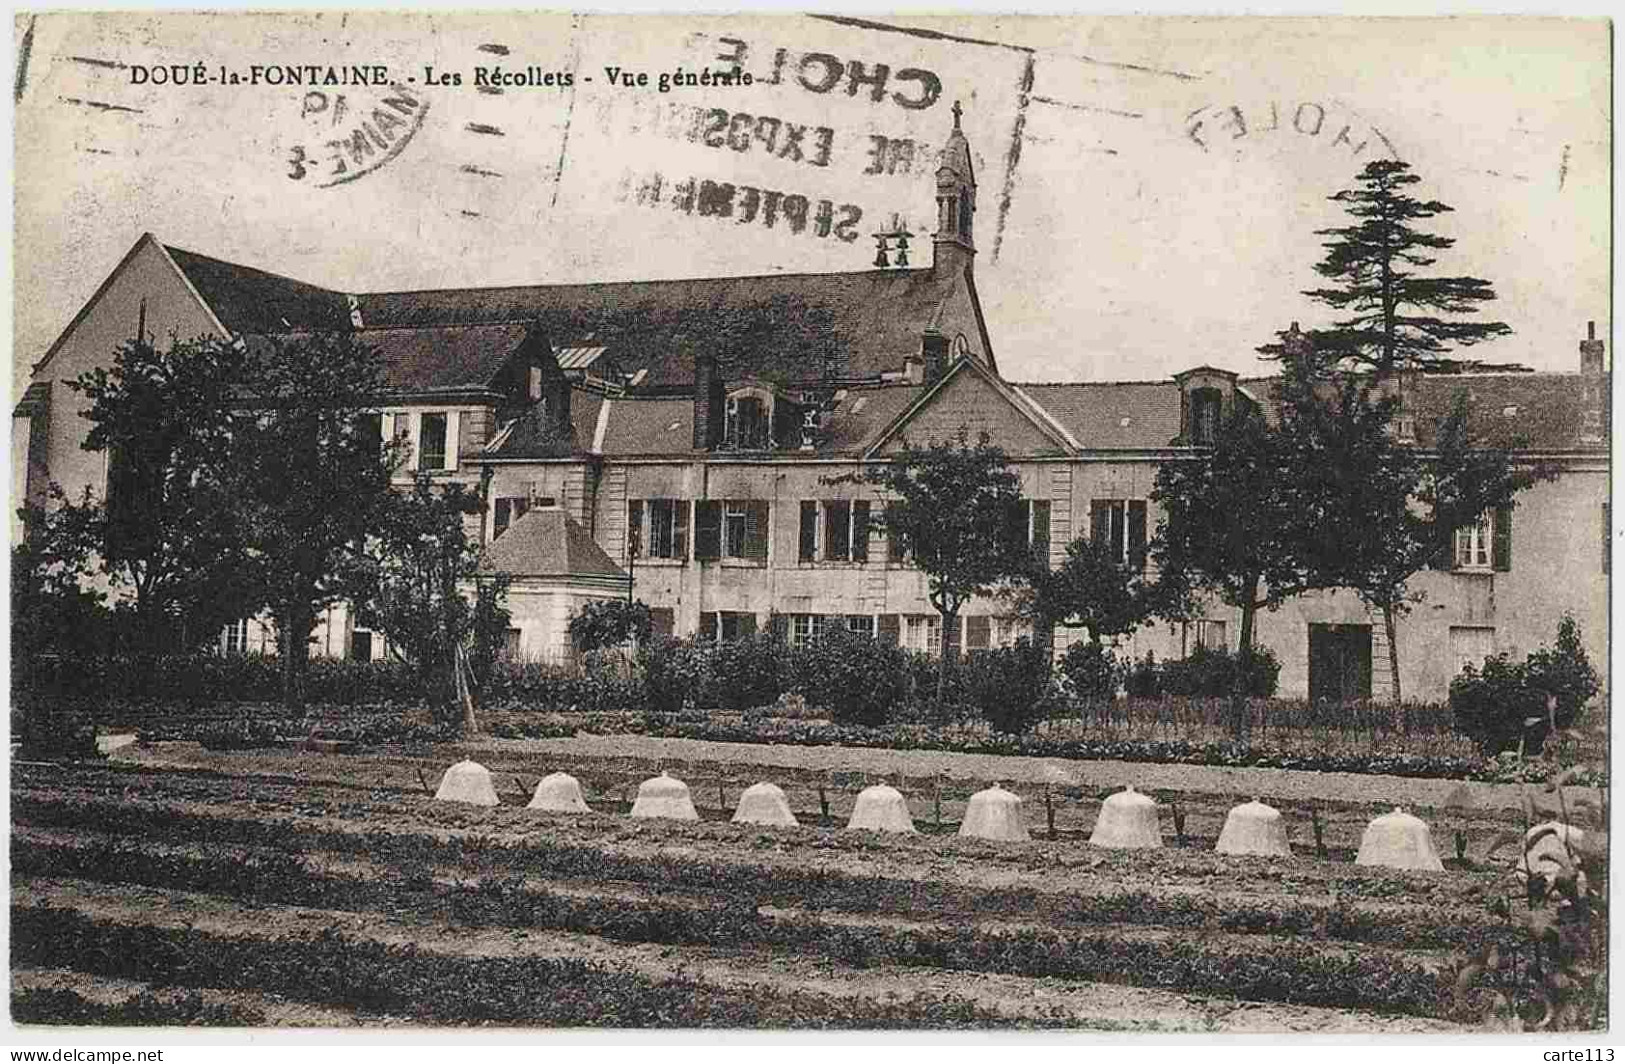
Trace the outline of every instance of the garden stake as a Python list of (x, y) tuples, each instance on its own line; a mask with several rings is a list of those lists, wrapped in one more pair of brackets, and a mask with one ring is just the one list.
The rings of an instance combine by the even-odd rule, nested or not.
[(939, 777), (934, 780), (934, 808), (935, 824), (939, 832), (942, 826), (941, 807), (941, 782)]
[(1178, 846), (1183, 849), (1186, 845), (1185, 824), (1185, 812), (1181, 804), (1175, 802), (1172, 807), (1173, 817), (1177, 836)]
[(720, 777), (717, 783), (719, 803), (719, 809), (726, 813), (727, 810), (723, 786), (723, 782)]
[(1054, 811), (1052, 802), (1050, 785), (1046, 782), (1044, 790), (1044, 801), (1048, 831), (1048, 838), (1053, 841), (1057, 837), (1055, 825)]
[(824, 783), (820, 782), (818, 786), (818, 794), (821, 810), (822, 825), (828, 827), (830, 823), (830, 815), (829, 804), (825, 788)]
[(429, 788), (421, 766), (416, 766), (417, 774), (421, 785), (425, 793), (432, 798), (435, 793)]
[(1326, 859), (1327, 853), (1323, 838), (1323, 826), (1318, 809), (1312, 807), (1311, 812), (1313, 833), (1315, 837), (1317, 854), (1320, 859)]

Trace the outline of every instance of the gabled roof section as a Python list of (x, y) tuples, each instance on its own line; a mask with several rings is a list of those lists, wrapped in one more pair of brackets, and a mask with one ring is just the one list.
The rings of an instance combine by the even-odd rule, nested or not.
[(629, 580), (625, 571), (599, 547), (584, 529), (556, 506), (528, 512), (485, 548), (480, 563), (481, 571), (506, 573), (513, 577), (610, 578), (624, 582)]
[(891, 421), (865, 450), (864, 458), (875, 458), (882, 448), (902, 435), (910, 423), (920, 414), (930, 408), (935, 398), (964, 374), (973, 374), (1004, 399), (1019, 416), (1032, 425), (1062, 453), (1074, 453), (1075, 449), (1058, 423), (1028, 398), (1020, 395), (990, 369), (974, 358), (959, 358), (940, 379)]
[(918, 353), (920, 335), (950, 291), (952, 279), (922, 268), (856, 272), (399, 292), (357, 296), (367, 326), (537, 322), (548, 336), (593, 337), (592, 344), (611, 348), (620, 370), (649, 369), (646, 385), (686, 388), (693, 380), (693, 350), (709, 346), (724, 359), (721, 370), (730, 379), (748, 375), (774, 376), (796, 382), (822, 380), (832, 365), (841, 377), (864, 377), (895, 369), (906, 355)]
[(600, 409), (607, 400), (601, 391), (572, 387), (570, 409), (571, 430), (569, 439), (562, 439), (549, 427), (544, 405), (533, 404), (511, 424), (498, 426), (497, 432), (485, 450), (486, 457), (509, 459), (565, 457), (587, 451), (595, 438)]
[(198, 302), (201, 309), (223, 333), (229, 332), (210, 306), (199, 294), (196, 287), (175, 262), (168, 249), (159, 243), (151, 232), (142, 234), (74, 316), (41, 358), (31, 366), (31, 372), (37, 373), (43, 369), (75, 330), (93, 310), (116, 280), (143, 249), (152, 249), (167, 262), (177, 278)]
[(1149, 382), (1099, 382), (1019, 385), (1018, 389), (1055, 419), (1082, 450), (1134, 450), (1166, 447), (1180, 433), (1180, 395), (1178, 386), (1168, 381)]
[(235, 335), (298, 330), (350, 328), (349, 302), (345, 294), (250, 267), (243, 266), (167, 245), (163, 248), (190, 285), (225, 328)]

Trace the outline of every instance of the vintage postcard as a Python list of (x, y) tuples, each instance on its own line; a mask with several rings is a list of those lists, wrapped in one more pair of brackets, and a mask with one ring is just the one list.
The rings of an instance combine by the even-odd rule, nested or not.
[(1606, 1030), (1611, 381), (1612, 26), (1604, 19), (474, 14), (453, 11), (43, 12), (15, 16), (12, 439), (11, 1035), (60, 1041), (69, 1027), (855, 1029), (1431, 1035)]

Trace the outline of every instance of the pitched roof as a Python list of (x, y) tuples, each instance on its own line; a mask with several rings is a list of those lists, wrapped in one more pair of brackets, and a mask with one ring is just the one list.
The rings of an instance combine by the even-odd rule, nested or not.
[(1178, 386), (1171, 381), (1153, 382), (1099, 382), (1017, 385), (1019, 389), (1047, 412), (1085, 449), (1137, 449), (1166, 447), (1180, 432), (1180, 398)]
[(1607, 450), (1611, 379), (1607, 376), (1558, 373), (1510, 373), (1422, 376), (1417, 392), (1416, 410), (1418, 443), (1428, 447), (1433, 441), (1437, 423), (1449, 414), (1457, 394), (1466, 394), (1469, 406), (1469, 432), (1477, 443), (1507, 447), (1517, 442), (1536, 451)]
[(627, 573), (604, 552), (586, 531), (559, 508), (532, 509), (515, 522), (485, 549), (479, 566), (484, 571), (503, 572), (516, 577), (607, 577), (627, 580)]
[(358, 341), (379, 351), (384, 360), (386, 381), (391, 387), (412, 390), (488, 385), (525, 338), (526, 326), (521, 323), (483, 325), (441, 326), (418, 328), (365, 328), (356, 332)]
[(253, 268), (242, 266), (167, 245), (163, 248), (222, 324), (235, 335), (350, 326), (348, 298), (342, 293)]
[(693, 347), (715, 344), (727, 376), (780, 375), (792, 381), (824, 378), (828, 362), (843, 376), (872, 376), (896, 367), (905, 355), (919, 353), (920, 335), (949, 294), (952, 278), (925, 268), (857, 272), (491, 288), (471, 288), (359, 295), (360, 312), (368, 326), (520, 321), (538, 321), (548, 335), (566, 337), (593, 336), (593, 344), (611, 347), (622, 370), (649, 367), (649, 385), (686, 386), (693, 380)]

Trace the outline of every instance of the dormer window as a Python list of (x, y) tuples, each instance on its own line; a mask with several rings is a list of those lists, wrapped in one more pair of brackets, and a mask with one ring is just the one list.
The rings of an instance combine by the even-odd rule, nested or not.
[(1237, 388), (1238, 374), (1209, 366), (1201, 366), (1175, 375), (1174, 380), (1180, 389), (1181, 415), (1180, 437), (1187, 445), (1212, 446), (1218, 442), (1225, 413), (1235, 402), (1248, 401), (1245, 392)]
[(724, 438), (728, 447), (743, 450), (767, 450), (771, 445), (771, 408), (767, 399), (757, 393), (739, 393), (729, 398), (727, 405)]
[(1219, 391), (1213, 388), (1200, 388), (1193, 391), (1191, 397), (1191, 435), (1193, 443), (1210, 446), (1215, 444), (1218, 438), (1222, 404), (1222, 397)]

